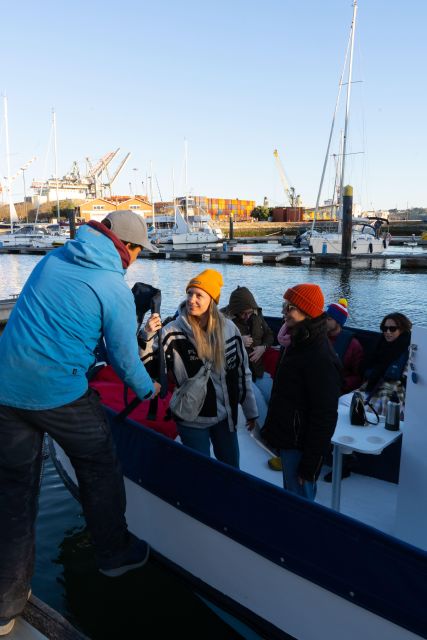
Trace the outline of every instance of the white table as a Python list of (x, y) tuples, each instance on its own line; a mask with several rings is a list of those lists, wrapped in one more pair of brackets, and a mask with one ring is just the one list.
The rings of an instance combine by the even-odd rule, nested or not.
[[(380, 421), (378, 425), (358, 426), (351, 425), (350, 420), (350, 404), (352, 393), (341, 397), (338, 409), (338, 419), (336, 428), (331, 441), (334, 447), (333, 452), (332, 485), (332, 494), (331, 507), (340, 512), (341, 483), (342, 479), (342, 455), (351, 453), (354, 451), (367, 454), (378, 455), (401, 435), (402, 431), (390, 431), (385, 429), (384, 424), (384, 417), (380, 415)], [(375, 414), (367, 413), (369, 419), (376, 420)]]

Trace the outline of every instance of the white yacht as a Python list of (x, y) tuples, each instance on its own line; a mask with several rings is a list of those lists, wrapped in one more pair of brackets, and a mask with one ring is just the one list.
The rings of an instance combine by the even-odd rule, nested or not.
[(55, 225), (46, 225), (34, 223), (35, 224), (22, 224), (18, 227), (16, 227), (9, 233), (4, 233), (0, 235), (0, 247), (41, 247), (58, 246), (63, 244), (69, 239), (69, 235), (63, 232), (57, 224), (58, 229), (48, 227), (55, 227)]
[[(351, 251), (353, 255), (373, 253), (381, 253), (387, 248), (389, 241), (389, 233), (381, 237), (369, 220), (361, 218), (354, 218), (352, 221)], [(313, 230), (306, 233), (309, 250), (317, 254), (341, 254), (342, 244), (342, 234), (339, 232), (320, 232)], [(303, 239), (301, 236), (301, 246)]]
[(224, 237), (221, 229), (214, 226), (211, 217), (207, 214), (196, 211), (195, 207), (191, 205), (189, 198), (189, 203), (184, 213), (180, 205), (174, 204), (174, 214), (169, 216), (164, 215), (160, 216), (156, 216), (154, 220), (146, 219), (154, 227), (150, 235), (151, 241), (160, 244), (172, 244), (175, 246), (215, 244), (221, 242)]

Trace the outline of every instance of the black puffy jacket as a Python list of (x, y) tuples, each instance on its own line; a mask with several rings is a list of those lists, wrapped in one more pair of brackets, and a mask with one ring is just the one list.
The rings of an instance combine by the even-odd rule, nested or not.
[(337, 407), (342, 385), (342, 376), (340, 362), (329, 342), (326, 332), (326, 313), (314, 319), (307, 319), (295, 326), (290, 346), (283, 353), (276, 371), (267, 415), (262, 432), (263, 438), (272, 446), (278, 449), (297, 449), (303, 452), (299, 468), (299, 475), (306, 480), (314, 481), (319, 473), (324, 453), (326, 453), (337, 422)]

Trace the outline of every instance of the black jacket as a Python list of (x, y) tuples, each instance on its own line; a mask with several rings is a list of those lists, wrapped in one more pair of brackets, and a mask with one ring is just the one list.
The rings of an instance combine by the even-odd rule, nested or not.
[(306, 480), (313, 481), (318, 477), (324, 454), (327, 450), (336, 425), (338, 402), (342, 385), (341, 365), (327, 338), (326, 329), (326, 315), (323, 314), (317, 318), (305, 320), (297, 325), (293, 332), (291, 344), (284, 352), (279, 362), (274, 381), (266, 420), (262, 432), (263, 438), (272, 446), (279, 449), (297, 449), (303, 452), (299, 468), (299, 475)]

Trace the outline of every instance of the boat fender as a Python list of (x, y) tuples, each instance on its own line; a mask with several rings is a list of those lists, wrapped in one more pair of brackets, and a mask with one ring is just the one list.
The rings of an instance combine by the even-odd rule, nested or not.
[(369, 253), (371, 253), (372, 255), (373, 251), (373, 247), (372, 243), (369, 243)]

